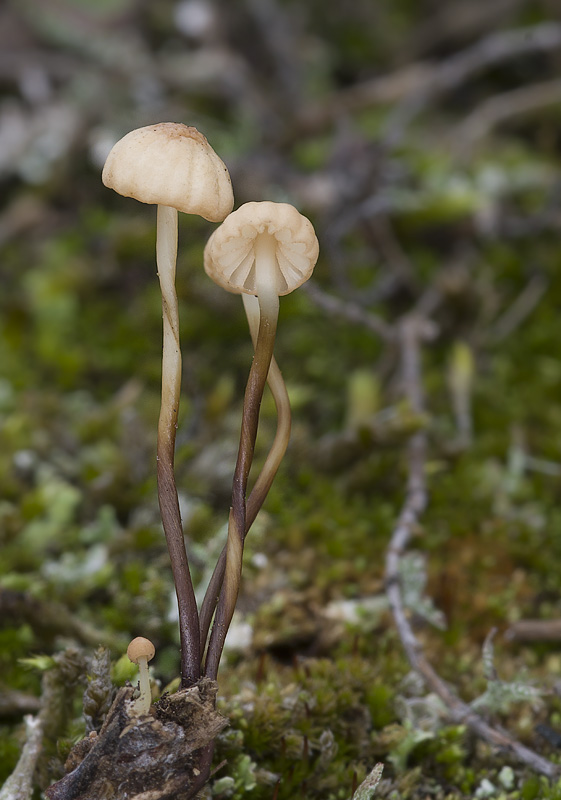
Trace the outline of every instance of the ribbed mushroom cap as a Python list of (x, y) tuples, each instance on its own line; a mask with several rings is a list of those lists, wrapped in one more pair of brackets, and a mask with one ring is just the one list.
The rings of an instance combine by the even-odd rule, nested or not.
[(258, 236), (267, 235), (274, 239), (275, 253), (278, 268), (276, 272), (276, 289), (279, 296), (290, 293), (310, 277), (318, 257), (319, 245), (311, 222), (289, 204), (264, 201), (246, 203), (230, 215), (208, 240), (204, 255), (204, 267), (209, 277), (228, 291), (236, 293), (256, 294), (255, 277), (256, 273), (255, 244)]
[(110, 152), (103, 169), (102, 178), (104, 184), (124, 196), (133, 198), (145, 203), (171, 206), (182, 212), (197, 214), (212, 222), (222, 221), (233, 208), (233, 193), (229, 174), (225, 165), (212, 148), (205, 137), (196, 128), (176, 123), (159, 123), (132, 131), (116, 143)]
[(144, 658), (149, 661), (155, 656), (155, 648), (153, 644), (149, 639), (142, 637), (137, 637), (131, 641), (127, 649), (127, 654), (131, 662), (138, 664), (139, 659)]

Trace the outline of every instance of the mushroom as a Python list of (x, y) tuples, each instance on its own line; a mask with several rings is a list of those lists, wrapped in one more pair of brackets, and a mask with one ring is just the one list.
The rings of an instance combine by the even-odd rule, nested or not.
[(200, 675), (199, 624), (196, 603), (186, 554), (174, 472), (174, 455), (181, 380), (181, 354), (179, 338), (179, 320), (175, 281), (177, 246), (177, 211), (198, 214), (211, 222), (221, 221), (233, 207), (233, 193), (227, 168), (197, 129), (176, 123), (161, 123), (132, 131), (115, 144), (106, 161), (102, 177), (103, 183), (120, 194), (151, 204), (157, 204), (157, 227), (156, 258), (162, 294), (163, 316), (162, 402), (158, 426), (157, 462), (158, 470), (158, 496), (178, 601), (181, 644), (181, 664), (182, 686), (194, 685)]
[(278, 297), (289, 293), (304, 283), (311, 275), (319, 253), (319, 246), (312, 224), (290, 204), (264, 201), (246, 203), (226, 218), (224, 222), (211, 236), (205, 249), (205, 270), (210, 277), (229, 292), (257, 295), (261, 309), (268, 303), (278, 306)]
[[(254, 336), (256, 327), (255, 354), (245, 394), (239, 451), (234, 477), (223, 581), (206, 658), (205, 674), (215, 680), (226, 634), (234, 611), (240, 584), (243, 549), (248, 517), (245, 500), (249, 472), (253, 458), (261, 399), (271, 364), (278, 317), (279, 296), (290, 293), (310, 277), (318, 257), (319, 247), (312, 224), (291, 205), (266, 201), (247, 203), (228, 216), (210, 238), (205, 249), (205, 270), (212, 279), (228, 291), (257, 297), (258, 315), (253, 301), (246, 302), (246, 312)], [(259, 490), (263, 500), (275, 472), (266, 475)], [(276, 450), (269, 468), (285, 446), (276, 439)]]
[(148, 662), (155, 656), (155, 648), (153, 644), (149, 639), (142, 637), (137, 637), (130, 642), (127, 651), (127, 655), (131, 662), (137, 664), (139, 668), (139, 679), (140, 697), (135, 701), (134, 710), (136, 714), (141, 715), (148, 714), (151, 703), (151, 693)]

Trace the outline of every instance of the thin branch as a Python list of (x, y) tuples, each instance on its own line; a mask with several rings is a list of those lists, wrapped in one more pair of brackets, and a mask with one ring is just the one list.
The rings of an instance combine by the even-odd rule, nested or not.
[(494, 33), (481, 39), (477, 43), (442, 62), (436, 76), (436, 85), (432, 85), (432, 92), (451, 91), (475, 75), (493, 66), (541, 51), (557, 50), (561, 44), (561, 23), (546, 22), (538, 25)]
[[(526, 747), (500, 728), (490, 726), (455, 694), (453, 689), (443, 681), (425, 657), (421, 644), (413, 632), (404, 606), (400, 575), (400, 564), (402, 556), (419, 524), (420, 517), (427, 505), (428, 500), (425, 476), (425, 468), (427, 453), (427, 434), (421, 430), (410, 438), (408, 448), (408, 476), (405, 500), (387, 550), (385, 578), (387, 595), (399, 635), (411, 665), (423, 678), (429, 688), (438, 695), (447, 707), (449, 719), (454, 723), (467, 725), (474, 733), (494, 746), (507, 751), (518, 760), (551, 779), (559, 777), (560, 767)], [(424, 411), (424, 400), (422, 387), (420, 343), (426, 336), (426, 320), (410, 317), (401, 324), (402, 375), (404, 390), (413, 409), (421, 415)]]
[(416, 62), (387, 75), (378, 76), (331, 95), (320, 105), (308, 109), (301, 121), (301, 128), (311, 132), (323, 128), (339, 117), (376, 105), (400, 103), (391, 123), (407, 124), (431, 100), (456, 88), (478, 73), (494, 65), (507, 62), (532, 53), (554, 51), (561, 46), (561, 23), (547, 22), (538, 25), (495, 33), (485, 37), (462, 51), (436, 64), (425, 61)]
[(547, 107), (561, 104), (561, 78), (520, 87), (497, 95), (487, 99), (467, 116), (459, 126), (453, 137), (459, 148), (469, 148), (478, 140), (489, 134), (492, 129), (512, 118), (533, 112)]
[(114, 634), (96, 627), (74, 615), (63, 605), (55, 602), (41, 601), (26, 592), (21, 592), (5, 589), (0, 589), (0, 620), (28, 624), (41, 639), (50, 639), (56, 637), (72, 637), (81, 643), (91, 647), (97, 647), (102, 641), (118, 653), (126, 649), (127, 639), (119, 634)]
[(548, 620), (534, 619), (520, 620), (512, 624), (507, 630), (504, 635), (507, 640), (519, 642), (557, 642), (561, 641), (561, 620), (557, 619)]
[(300, 122), (300, 131), (311, 133), (320, 130), (338, 118), (371, 106), (395, 103), (425, 89), (434, 74), (435, 66), (427, 62), (416, 62), (387, 75), (379, 76), (331, 95), (321, 104), (311, 107), (304, 113)]
[(22, 752), (14, 770), (0, 791), (0, 800), (30, 800), (33, 793), (33, 777), (37, 762), (42, 750), (43, 725), (39, 717), (34, 717), (29, 715), (25, 717), (26, 739)]
[(510, 307), (503, 313), (495, 323), (490, 333), (490, 337), (494, 343), (504, 340), (516, 330), (534, 310), (548, 289), (549, 283), (543, 276), (535, 275), (529, 281)]
[(491, 34), (470, 47), (444, 60), (437, 66), (423, 88), (405, 98), (387, 120), (384, 140), (387, 146), (396, 146), (400, 142), (405, 130), (417, 115), (438, 98), (452, 91), (486, 69), (537, 52), (556, 50), (561, 46), (561, 24), (548, 22), (539, 25)]
[(506, 17), (511, 15), (527, 0), (495, 0), (491, 3), (486, 0), (468, 0), (464, 2), (457, 2), (450, 4), (436, 4), (432, 14), (427, 15), (425, 19), (420, 19), (413, 32), (412, 39), (406, 40), (403, 50), (404, 54), (420, 55), (424, 52), (433, 51), (443, 46), (447, 48), (455, 41), (464, 42), (477, 35), (482, 31), (487, 31), (497, 27), (504, 27), (507, 23)]
[(317, 306), (328, 313), (341, 317), (354, 324), (362, 325), (386, 341), (393, 341), (395, 334), (393, 328), (377, 315), (366, 311), (353, 302), (342, 300), (321, 290), (311, 279), (302, 288)]
[(21, 717), (22, 714), (26, 714), (38, 711), (40, 704), (39, 698), (33, 695), (28, 695), (22, 692), (15, 690), (8, 690), (3, 687), (0, 697), (0, 719), (12, 717)]
[(259, 32), (259, 37), (263, 46), (265, 46), (272, 62), (278, 79), (277, 86), (282, 89), (286, 100), (292, 104), (302, 105), (302, 66), (296, 33), (293, 29), (293, 20), (290, 15), (286, 13), (287, 9), (275, 0), (246, 0), (246, 6)]

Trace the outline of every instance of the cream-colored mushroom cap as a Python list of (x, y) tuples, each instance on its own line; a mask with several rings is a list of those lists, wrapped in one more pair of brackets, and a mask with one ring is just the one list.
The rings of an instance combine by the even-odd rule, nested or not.
[(127, 654), (131, 662), (138, 664), (140, 659), (146, 659), (146, 661), (150, 661), (155, 656), (155, 648), (153, 644), (149, 639), (142, 637), (137, 637), (131, 641), (127, 649)]
[(209, 144), (205, 136), (195, 128), (177, 123), (160, 123), (135, 130), (126, 135), (114, 145), (106, 161), (102, 175), (103, 184), (120, 194), (150, 204), (166, 205), (183, 212), (197, 214), (212, 222), (222, 221), (233, 208), (233, 194), (229, 174), (225, 165)]
[(228, 291), (236, 293), (256, 294), (256, 244), (258, 237), (270, 237), (273, 241), (277, 267), (275, 271), (277, 295), (288, 294), (306, 281), (311, 275), (318, 257), (319, 245), (311, 222), (290, 204), (263, 201), (246, 203), (228, 216), (221, 226), (213, 233), (206, 246), (204, 256), (204, 266), (208, 276)]

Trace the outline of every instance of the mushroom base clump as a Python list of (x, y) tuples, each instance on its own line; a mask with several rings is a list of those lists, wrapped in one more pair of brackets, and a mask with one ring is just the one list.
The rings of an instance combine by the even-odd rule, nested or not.
[(228, 723), (215, 709), (216, 683), (204, 677), (194, 686), (163, 698), (157, 704), (155, 714), (139, 718), (134, 714), (133, 687), (125, 687), (119, 691), (100, 732), (81, 741), (72, 750), (66, 764), (68, 774), (45, 792), (49, 800), (98, 800), (105, 797), (126, 797), (132, 800), (138, 796), (154, 800), (191, 800), (208, 780), (214, 738)]

